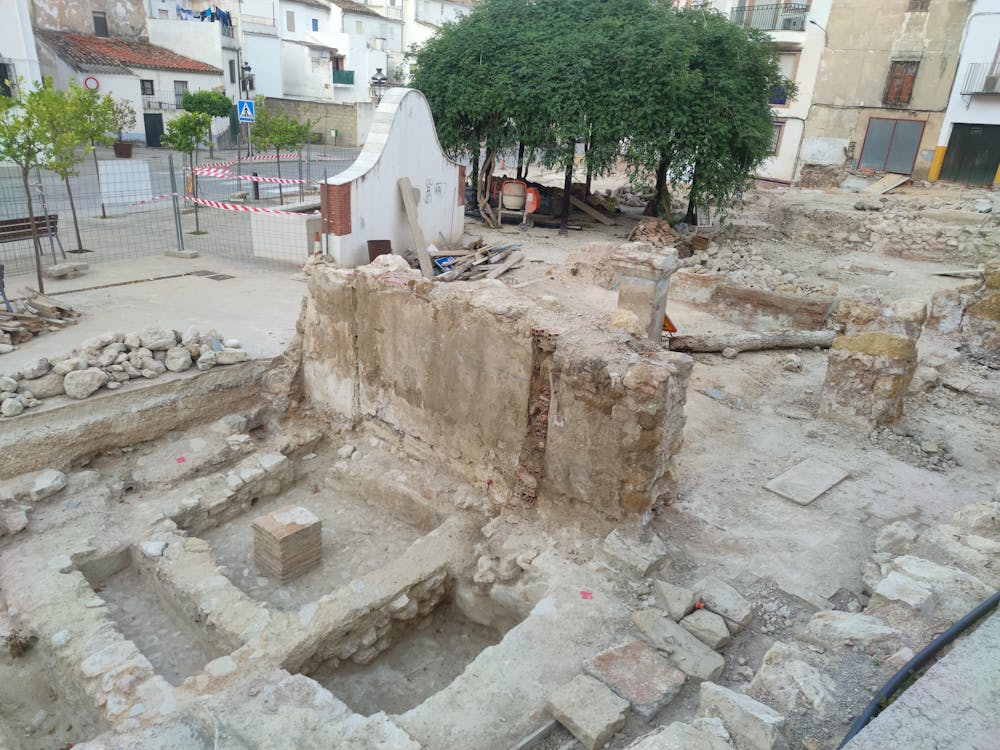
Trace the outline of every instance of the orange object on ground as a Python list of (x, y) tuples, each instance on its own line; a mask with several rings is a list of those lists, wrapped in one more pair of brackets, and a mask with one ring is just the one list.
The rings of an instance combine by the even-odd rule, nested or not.
[(663, 331), (669, 333), (676, 333), (677, 329), (667, 314), (665, 312), (664, 316), (663, 327)]

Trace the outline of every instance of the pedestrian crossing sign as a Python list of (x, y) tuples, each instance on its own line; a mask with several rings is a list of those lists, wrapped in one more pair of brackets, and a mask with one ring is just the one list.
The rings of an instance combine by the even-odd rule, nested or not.
[(237, 104), (238, 116), (238, 121), (245, 123), (253, 123), (255, 120), (255, 102), (252, 100), (238, 100)]

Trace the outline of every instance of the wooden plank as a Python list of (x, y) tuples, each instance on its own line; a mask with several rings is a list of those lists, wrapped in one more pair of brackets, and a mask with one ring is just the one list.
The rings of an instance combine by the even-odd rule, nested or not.
[(606, 216), (595, 208), (571, 195), (570, 198), (570, 203), (577, 208), (598, 221), (606, 225), (611, 226), (617, 225), (615, 221)]
[(858, 191), (863, 194), (874, 195), (880, 195), (898, 187), (911, 180), (911, 176), (907, 175), (892, 173), (886, 173), (881, 179)]
[(816, 346), (829, 348), (836, 334), (832, 331), (780, 331), (760, 333), (747, 333), (692, 335), (673, 336), (669, 338), (669, 349), (673, 351), (720, 352), (727, 348), (732, 348), (739, 352), (789, 348), (812, 348)]
[(414, 189), (408, 177), (398, 179), (398, 185), (403, 201), (405, 211), (423, 276), (427, 278), (434, 278), (433, 265), (428, 250), (428, 246), (418, 222), (417, 206), (414, 197)]
[(524, 259), (525, 255), (521, 252), (515, 252), (501, 265), (487, 274), (486, 278), (491, 279), (495, 279), (507, 272), (518, 263)]

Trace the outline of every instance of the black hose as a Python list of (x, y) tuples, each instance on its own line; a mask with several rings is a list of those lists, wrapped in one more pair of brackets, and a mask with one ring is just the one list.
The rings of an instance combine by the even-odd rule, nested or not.
[(947, 629), (917, 654), (904, 666), (880, 689), (861, 715), (855, 721), (839, 746), (838, 750), (842, 748), (852, 739), (877, 715), (885, 704), (913, 674), (923, 667), (943, 648), (952, 642), (970, 627), (1000, 605), (1000, 590)]

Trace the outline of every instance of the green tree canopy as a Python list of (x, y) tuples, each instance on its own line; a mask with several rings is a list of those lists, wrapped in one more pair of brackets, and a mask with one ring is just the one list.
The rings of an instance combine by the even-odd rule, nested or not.
[[(211, 119), (210, 115), (204, 113), (186, 112), (167, 122), (161, 141), (162, 145), (187, 155), (191, 177), (191, 193), (197, 198), (197, 178), (194, 174), (195, 154), (198, 148), (204, 141), (205, 135)], [(198, 204), (195, 203), (195, 233), (201, 233), (199, 219)]]
[[(182, 107), (185, 111), (208, 114), (212, 117), (228, 117), (234, 105), (233, 101), (223, 92), (209, 90), (201, 90), (197, 91), (185, 91), (182, 100)], [(211, 132), (211, 122), (209, 122), (208, 136), (207, 140), (210, 150), (210, 155), (215, 150)]]
[[(278, 176), (281, 177), (281, 151), (299, 150), (308, 142), (313, 121), (308, 119), (304, 120), (297, 120), (281, 109), (267, 105), (264, 96), (259, 96), (256, 101), (254, 122), (251, 129), (251, 139), (254, 146), (258, 151), (265, 151), (272, 148), (275, 150)], [(283, 205), (283, 190), (279, 183), (280, 201)]]

